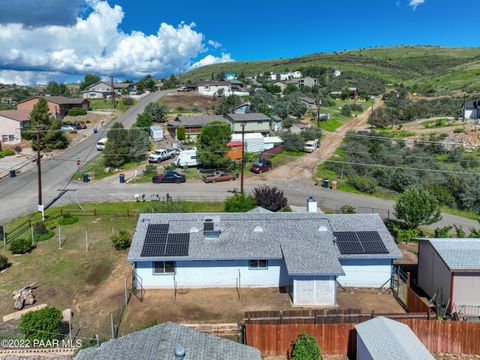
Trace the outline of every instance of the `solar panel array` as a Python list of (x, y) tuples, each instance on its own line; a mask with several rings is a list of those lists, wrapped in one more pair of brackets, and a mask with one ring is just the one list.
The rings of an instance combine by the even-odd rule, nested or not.
[(364, 231), (362, 232), (334, 232), (334, 236), (336, 237), (336, 244), (341, 254), (385, 254), (389, 253), (377, 231)]
[(147, 230), (143, 247), (141, 254), (142, 257), (165, 256), (188, 256), (188, 252), (190, 236), (190, 233), (168, 233), (169, 228), (169, 224), (149, 224)]

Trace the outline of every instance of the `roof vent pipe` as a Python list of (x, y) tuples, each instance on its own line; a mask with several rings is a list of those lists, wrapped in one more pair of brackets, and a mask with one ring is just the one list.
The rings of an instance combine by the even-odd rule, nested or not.
[(307, 212), (312, 213), (316, 213), (317, 211), (317, 202), (311, 195), (307, 200), (306, 208)]
[(175, 359), (177, 360), (181, 360), (185, 358), (185, 349), (181, 346), (176, 346), (175, 349), (174, 354), (175, 352)]

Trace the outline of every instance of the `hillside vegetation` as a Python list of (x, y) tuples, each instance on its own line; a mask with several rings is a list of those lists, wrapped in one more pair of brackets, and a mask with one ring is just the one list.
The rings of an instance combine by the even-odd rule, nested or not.
[(467, 90), (471, 91), (480, 89), (480, 48), (462, 48), (423, 46), (400, 46), (398, 47), (387, 47), (362, 49), (331, 53), (320, 53), (295, 58), (245, 62), (235, 62), (211, 65), (195, 69), (182, 75), (182, 80), (197, 81), (203, 79), (210, 79), (212, 73), (229, 72), (239, 73), (280, 72), (299, 69), (309, 66), (320, 66), (337, 69), (343, 72), (350, 71), (377, 77), (389, 83), (403, 82), (407, 85), (432, 86), (438, 91)]

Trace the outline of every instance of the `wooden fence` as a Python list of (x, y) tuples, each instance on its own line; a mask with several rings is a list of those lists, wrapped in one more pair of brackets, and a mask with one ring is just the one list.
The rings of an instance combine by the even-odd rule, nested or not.
[[(269, 324), (250, 322), (245, 322), (246, 344), (258, 348), (264, 356), (285, 356), (290, 350), (292, 341), (296, 339), (299, 334), (303, 332), (315, 337), (324, 354), (331, 355), (354, 355), (356, 351), (356, 332), (354, 323), (322, 324)], [(432, 352), (460, 353), (465, 354), (480, 354), (480, 323), (476, 323), (415, 319), (396, 319), (411, 327), (425, 346)]]
[(411, 313), (429, 312), (431, 309), (425, 301), (417, 295), (407, 283), (406, 290), (406, 295), (407, 299), (406, 300), (407, 311)]

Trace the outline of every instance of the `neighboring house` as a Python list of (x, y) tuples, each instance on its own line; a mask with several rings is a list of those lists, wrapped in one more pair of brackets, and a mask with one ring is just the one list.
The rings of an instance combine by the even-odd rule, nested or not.
[(300, 87), (312, 87), (318, 84), (317, 79), (316, 79), (312, 77), (308, 76), (306, 77), (293, 79), (286, 81), (286, 84), (292, 84), (296, 85)]
[(245, 79), (250, 80), (256, 80), (257, 78), (257, 74), (251, 73), (249, 73), (245, 75)]
[(267, 116), (261, 113), (248, 113), (244, 114), (229, 114), (225, 116), (232, 124), (232, 131), (235, 133), (242, 133), (242, 124), (245, 124), (245, 132), (258, 132), (264, 134), (271, 133), (271, 124), (270, 126), (271, 119)]
[(226, 146), (229, 148), (228, 153), (227, 151), (226, 157), (227, 157), (232, 160), (238, 160), (242, 159), (243, 155), (243, 144), (241, 140), (239, 141), (232, 141), (228, 142)]
[(280, 137), (273, 136), (275, 137), (264, 137), (264, 150), (268, 150), (280, 145), (284, 142), (283, 141)]
[(340, 91), (332, 91), (331, 93), (330, 91), (330, 96), (336, 98), (340, 97), (342, 96), (342, 92)]
[(244, 91), (245, 89), (245, 84), (238, 80), (232, 79), (233, 80), (228, 80), (229, 84), (230, 83), (232, 91)]
[(216, 121), (220, 121), (230, 125), (230, 122), (221, 115), (178, 115), (175, 121), (171, 121), (167, 122), (167, 129), (169, 133), (173, 138), (177, 138), (177, 129), (184, 126), (186, 137), (191, 140), (195, 140), (200, 133), (203, 126), (206, 124)]
[(229, 82), (221, 80), (222, 81), (212, 81), (203, 81), (198, 84), (197, 88), (199, 93), (206, 96), (218, 96), (221, 92), (225, 96), (231, 95), (232, 90)]
[(233, 113), (236, 114), (245, 114), (250, 107), (251, 103), (250, 102), (246, 102), (234, 108)]
[(277, 74), (273, 73), (272, 73), (268, 76), (270, 76), (270, 80), (274, 80), (274, 81), (278, 79), (278, 78)]
[(349, 87), (348, 90), (349, 94), (349, 98), (353, 100), (357, 100), (359, 97), (359, 93), (357, 88), (355, 87)]
[(98, 347), (93, 346), (79, 351), (75, 360), (108, 360), (131, 359), (154, 360), (223, 360), (227, 359), (234, 360), (260, 360), (261, 356), (259, 350), (228, 339), (198, 331), (189, 327), (169, 322), (137, 331), (103, 343)]
[(282, 93), (283, 93), (283, 91), (287, 88), (287, 84), (283, 83), (285, 82), (277, 81), (279, 82), (276, 82), (272, 85), (279, 87)]
[[(265, 150), (264, 145), (264, 136), (260, 133), (244, 133), (245, 151), (246, 154), (255, 153), (260, 153)], [(231, 141), (238, 142), (242, 142), (242, 134), (232, 134)]]
[(356, 360), (435, 360), (432, 355), (418, 338), (408, 325), (383, 317), (377, 317), (365, 322), (355, 325), (357, 336), (357, 349)]
[(293, 71), (295, 72), (290, 72), (280, 73), (279, 76), (279, 80), (282, 81), (293, 79), (297, 79), (302, 78), (302, 73), (299, 71)]
[(279, 116), (275, 115), (273, 115), (272, 118), (272, 127), (273, 131), (277, 131), (281, 129), (282, 127), (282, 120)]
[[(134, 277), (138, 278), (144, 288), (154, 289), (158, 288), (263, 287), (286, 287), (294, 306), (318, 305), (335, 306), (337, 281), (351, 287), (378, 287), (390, 284), (393, 260), (402, 256), (379, 214), (328, 215), (312, 212), (299, 213), (273, 212), (258, 208), (251, 212), (243, 213), (212, 213), (140, 214), (127, 260), (133, 264)], [(310, 197), (307, 203), (309, 209), (317, 209), (316, 201)]]
[[(316, 100), (309, 97), (299, 97), (299, 100), (306, 105), (308, 109), (317, 108)], [(320, 103), (321, 105), (321, 102)]]
[(239, 74), (231, 73), (226, 73), (228, 74), (224, 74), (224, 79), (227, 80), (236, 80), (238, 78)]
[[(104, 81), (100, 81), (94, 84), (93, 84), (87, 88), (82, 92), (82, 97), (85, 99), (106, 99), (112, 95), (112, 88), (111, 83)], [(134, 83), (114, 83), (114, 90), (116, 95), (120, 96), (125, 92), (129, 94), (130, 92), (134, 91)]]
[(4, 110), (0, 112), (0, 142), (3, 144), (19, 144), (22, 140), (21, 131), (29, 127), (29, 121), (30, 111), (26, 110)]
[[(50, 115), (58, 119), (63, 119), (63, 117), (67, 115), (69, 110), (73, 108), (82, 108), (86, 110), (90, 109), (90, 103), (88, 99), (78, 98), (72, 98), (60, 96), (46, 96), (45, 98), (47, 101), (48, 106)], [(36, 96), (19, 102), (17, 104), (17, 109), (32, 112), (34, 105), (36, 105), (40, 97)]]
[(418, 284), (429, 296), (437, 302), (449, 306), (451, 312), (456, 312), (465, 315), (478, 315), (480, 308), (480, 238), (469, 238), (465, 239), (451, 238), (441, 239), (431, 238), (429, 239), (419, 239), (418, 260)]
[(472, 101), (467, 101), (465, 102), (465, 106), (462, 106), (462, 114), (464, 114), (465, 118), (468, 119), (474, 119), (476, 120), (480, 118), (480, 110), (479, 112), (480, 106), (480, 100), (476, 100)]

